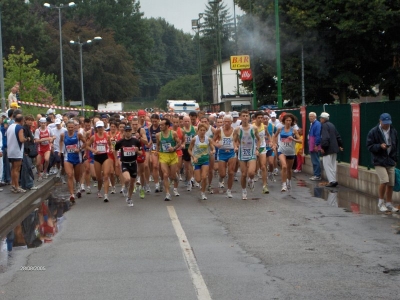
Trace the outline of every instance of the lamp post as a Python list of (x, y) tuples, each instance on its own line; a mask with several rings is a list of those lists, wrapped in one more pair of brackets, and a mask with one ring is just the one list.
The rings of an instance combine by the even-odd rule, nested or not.
[(63, 108), (65, 105), (64, 86), (63, 64), (63, 60), (62, 43), (62, 35), (61, 16), (61, 9), (63, 8), (67, 8), (74, 7), (76, 4), (73, 2), (71, 2), (66, 5), (62, 4), (58, 5), (54, 5), (47, 3), (43, 3), (46, 8), (54, 9), (58, 9), (59, 15), (59, 27), (60, 47), (60, 59), (61, 68), (60, 70), (61, 74), (61, 78), (62, 98), (62, 104)]
[(217, 37), (217, 58), (219, 63), (220, 73), (220, 86), (221, 92), (220, 99), (222, 99), (223, 93), (223, 85), (222, 66), (222, 58), (221, 51), (222, 53), (221, 47), (219, 19), (219, 3), (223, 0), (209, 0), (208, 3), (211, 4), (216, 4), (215, 8), (213, 5), (213, 9), (216, 15), (216, 19), (217, 23), (216, 27)]
[(199, 79), (200, 87), (201, 103), (203, 103), (203, 89), (202, 74), (201, 57), (200, 38), (200, 28), (201, 26), (200, 21), (202, 17), (203, 19), (203, 13), (200, 13), (198, 14), (199, 18), (197, 19), (193, 19), (192, 22), (192, 29), (197, 29), (198, 41), (198, 54), (199, 72)]
[(4, 84), (4, 78), (3, 59), (2, 38), (1, 18), (2, 11), (0, 6), (0, 82), (1, 80), (0, 85), (1, 105), (1, 108), (2, 112), (5, 112), (5, 100), (4, 89), (5, 91)]
[(279, 7), (278, 0), (275, 0), (275, 12), (276, 32), (276, 52), (277, 72), (277, 90), (278, 94), (277, 97), (278, 103), (278, 107), (281, 108), (283, 107), (282, 101), (282, 97), (281, 76), (281, 72), (280, 51), (280, 42), (279, 21)]
[[(81, 101), (82, 113), (85, 105), (84, 91), (83, 76), (83, 54), (82, 49), (83, 45), (89, 44), (92, 43), (92, 40), (88, 40), (85, 42), (80, 42), (80, 40), (78, 37), (78, 41), (75, 41), (71, 40), (70, 43), (71, 44), (79, 45), (80, 55), (80, 68), (81, 86)], [(93, 40), (101, 40), (102, 38), (98, 36), (96, 37), (94, 37)]]

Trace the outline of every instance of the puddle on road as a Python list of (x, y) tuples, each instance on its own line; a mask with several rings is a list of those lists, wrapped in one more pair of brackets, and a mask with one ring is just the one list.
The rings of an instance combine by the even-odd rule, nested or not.
[[(381, 215), (383, 214), (379, 210), (377, 205), (377, 201), (376, 197), (372, 197), (369, 195), (349, 189), (348, 188), (339, 186), (338, 188), (327, 188), (323, 186), (319, 186), (319, 183), (309, 183), (303, 180), (298, 180), (296, 185), (300, 187), (304, 187), (309, 188), (312, 196), (323, 199), (327, 201), (329, 205), (343, 208), (346, 212), (350, 212), (354, 214), (364, 214), (373, 215), (377, 214)], [(389, 211), (388, 213), (382, 215), (384, 215), (392, 215)], [(399, 214), (393, 214), (397, 216)]]
[(55, 189), (48, 199), (42, 202), (17, 226), (4, 239), (0, 240), (0, 273), (4, 273), (13, 263), (13, 251), (39, 247), (44, 243), (51, 243), (53, 238), (58, 231), (60, 231), (62, 223), (65, 219), (64, 213), (70, 209), (69, 195), (65, 193), (65, 188), (56, 184)]

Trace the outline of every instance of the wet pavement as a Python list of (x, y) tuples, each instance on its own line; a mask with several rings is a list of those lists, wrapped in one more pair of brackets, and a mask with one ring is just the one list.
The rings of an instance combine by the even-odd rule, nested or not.
[[(163, 201), (164, 194), (146, 194), (145, 199), (134, 196), (135, 207), (128, 208), (121, 194), (110, 195), (110, 203), (105, 203), (94, 194), (84, 196), (68, 211), (66, 185), (57, 185), (53, 193), (54, 199), (49, 199), (46, 221), (41, 207), (40, 220), (48, 226), (38, 226), (36, 232), (43, 243), (38, 247), (7, 253), (7, 259), (0, 276), (0, 293), (4, 299), (49, 299), (53, 299), (56, 289), (58, 299), (69, 299), (73, 298), (98, 299), (197, 299), (187, 262), (183, 257), (167, 208), (174, 207), (212, 299), (398, 299), (398, 284), (400, 265), (398, 257), (400, 225), (399, 214), (382, 214), (377, 210), (376, 199), (341, 186), (331, 189), (323, 187), (321, 182), (310, 182), (307, 175), (300, 173), (293, 180), (293, 189), (287, 193), (280, 193), (280, 178), (269, 184), (270, 194), (261, 194), (261, 181), (256, 182), (256, 190), (248, 195), (249, 201), (242, 201), (239, 183), (234, 183), (232, 200), (225, 197), (225, 189), (214, 188), (207, 201), (200, 201), (198, 188), (188, 193), (181, 182), (179, 189), (181, 195), (168, 202)], [(29, 273), (19, 270), (28, 266), (45, 267), (46, 272)], [(74, 287), (79, 285), (83, 288), (78, 291)]]

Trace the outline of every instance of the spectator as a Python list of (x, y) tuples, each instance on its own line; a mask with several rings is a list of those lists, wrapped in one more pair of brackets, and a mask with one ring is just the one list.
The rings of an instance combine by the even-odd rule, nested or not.
[(301, 139), (301, 143), (296, 143), (295, 146), (295, 151), (296, 155), (295, 162), (296, 163), (294, 173), (298, 173), (302, 171), (303, 159), (303, 133), (301, 128), (299, 128), (298, 133)]
[(20, 173), (24, 152), (24, 143), (30, 139), (24, 137), (24, 131), (22, 125), (24, 119), (21, 113), (15, 114), (15, 122), (8, 127), (7, 134), (8, 158), (12, 165), (11, 170), (11, 191), (15, 193), (25, 193), (26, 191), (19, 186), (19, 181)]
[(35, 190), (38, 188), (34, 184), (34, 175), (32, 169), (32, 158), (28, 155), (30, 155), (31, 147), (36, 146), (34, 142), (34, 137), (32, 133), (31, 128), (34, 118), (32, 115), (27, 115), (25, 118), (25, 123), (23, 127), (24, 133), (24, 137), (28, 139), (24, 144), (24, 155), (22, 163), (21, 174), (21, 185), (22, 189), (29, 190)]
[(11, 91), (9, 95), (8, 96), (8, 107), (11, 108), (12, 103), (16, 103), (18, 106), (17, 101), (17, 89), (15, 86), (11, 88)]
[[(3, 152), (3, 140), (1, 130), (0, 133), (0, 183), (2, 182), (3, 166), (3, 158), (2, 160)], [(0, 192), (3, 191), (2, 187), (1, 189), (0, 187)]]
[(340, 135), (337, 131), (335, 127), (329, 120), (330, 115), (324, 111), (320, 116), (321, 128), (321, 153), (323, 157), (323, 163), (327, 177), (329, 182), (325, 187), (335, 187), (339, 184), (336, 180), (336, 173), (337, 163), (336, 160), (338, 151), (343, 151), (343, 147), (342, 140)]
[[(395, 181), (395, 169), (398, 159), (398, 143), (399, 143), (397, 131), (392, 125), (391, 115), (387, 113), (383, 113), (380, 117), (379, 124), (370, 130), (367, 137), (367, 147), (372, 155), (372, 161), (375, 167), (376, 172), (380, 181), (379, 189), (378, 191), (379, 195), (378, 206), (381, 212), (385, 212), (389, 210), (393, 212), (398, 212), (399, 210), (392, 205), (392, 200), (393, 188)], [(386, 193), (386, 204), (384, 199)]]
[(317, 116), (315, 112), (310, 112), (309, 115), (310, 127), (308, 137), (308, 141), (309, 149), (311, 160), (313, 167), (313, 176), (309, 180), (317, 181), (321, 180), (321, 173), (320, 158), (321, 144), (320, 146), (321, 140), (321, 123), (317, 120)]
[(0, 173), (1, 180), (0, 181), (1, 185), (7, 185), (11, 183), (11, 175), (10, 164), (8, 159), (7, 150), (7, 137), (6, 132), (8, 128), (8, 121), (9, 121), (3, 113), (2, 118), (2, 123), (0, 129), (1, 129), (2, 137), (2, 155), (3, 169), (2, 173)]

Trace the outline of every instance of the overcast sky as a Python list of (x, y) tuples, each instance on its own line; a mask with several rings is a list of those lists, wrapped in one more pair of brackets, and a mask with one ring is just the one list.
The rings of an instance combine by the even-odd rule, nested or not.
[[(141, 6), (141, 11), (144, 12), (144, 17), (150, 18), (152, 17), (156, 18), (160, 17), (165, 19), (169, 23), (174, 25), (176, 29), (181, 29), (185, 32), (189, 33), (193, 33), (191, 26), (191, 19), (198, 19), (198, 14), (204, 11), (209, 0), (140, 0)], [(224, 0), (223, 2), (226, 4), (231, 13), (233, 18), (233, 0)], [(236, 13), (241, 15), (241, 13), (238, 7), (236, 7)]]

